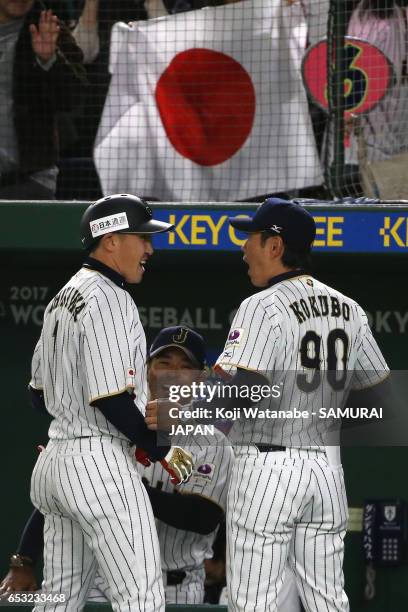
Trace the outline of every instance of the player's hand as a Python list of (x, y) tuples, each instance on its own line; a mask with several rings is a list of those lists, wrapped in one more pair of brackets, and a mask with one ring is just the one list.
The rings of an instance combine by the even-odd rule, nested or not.
[(11, 592), (20, 591), (36, 591), (38, 587), (33, 567), (29, 566), (22, 567), (12, 567), (0, 584), (0, 598)]
[(191, 454), (180, 447), (176, 446), (172, 446), (170, 450), (167, 454), (164, 459), (160, 461), (160, 462), (163, 467), (170, 475), (171, 483), (175, 485), (188, 481), (193, 471), (193, 462)]
[(39, 59), (44, 63), (48, 62), (55, 54), (57, 49), (57, 42), (60, 30), (59, 19), (51, 10), (41, 11), (40, 21), (39, 19), (38, 27), (34, 24), (30, 24), (30, 30), (33, 50)]
[(143, 465), (143, 466), (148, 467), (151, 465), (151, 461), (149, 456), (144, 450), (140, 448), (136, 448), (135, 455), (136, 460)]
[(172, 431), (172, 427), (178, 423), (177, 414), (179, 409), (181, 409), (181, 405), (165, 398), (158, 398), (160, 399), (153, 400), (147, 403), (145, 417), (145, 422), (149, 430), (158, 431)]

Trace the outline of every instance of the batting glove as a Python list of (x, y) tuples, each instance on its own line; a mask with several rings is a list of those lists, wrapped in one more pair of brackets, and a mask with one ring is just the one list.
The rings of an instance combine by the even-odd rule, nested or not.
[(136, 448), (135, 455), (136, 460), (143, 465), (143, 466), (148, 467), (151, 465), (151, 461), (149, 456), (148, 455), (144, 450), (140, 448)]
[(163, 467), (170, 475), (171, 483), (175, 485), (188, 481), (192, 473), (193, 469), (192, 455), (180, 447), (176, 446), (172, 446), (170, 450), (167, 454), (164, 459), (160, 461), (160, 462)]

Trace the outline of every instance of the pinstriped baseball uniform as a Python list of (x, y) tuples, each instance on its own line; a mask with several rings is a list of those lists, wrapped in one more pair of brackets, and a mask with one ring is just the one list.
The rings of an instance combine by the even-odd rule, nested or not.
[[(180, 585), (165, 587), (166, 603), (191, 604), (203, 603), (204, 597), (204, 560), (213, 556), (212, 546), (216, 535), (216, 530), (207, 535), (200, 534), (174, 528), (157, 519), (156, 521), (161, 553), (162, 568), (164, 572), (171, 570), (186, 570), (186, 577)], [(233, 462), (233, 452), (231, 446), (226, 446), (223, 434), (216, 434), (214, 429), (214, 436), (219, 438), (218, 446), (208, 446), (208, 441), (194, 437), (194, 445), (185, 447), (191, 452), (194, 458), (195, 468), (192, 476), (189, 481), (179, 488), (180, 493), (190, 493), (204, 496), (219, 505), (226, 512), (226, 507), (228, 486)], [(144, 470), (139, 469), (140, 473), (147, 478), (151, 486), (159, 487), (168, 492), (175, 491), (161, 465), (156, 463)]]
[[(271, 438), (264, 438), (265, 421), (249, 423), (250, 435), (249, 444), (237, 448), (228, 500), (227, 531), (230, 609), (236, 611), (274, 611), (287, 559), (296, 572), (298, 590), (306, 610), (316, 612), (348, 611), (349, 607), (344, 588), (342, 568), (343, 552), (348, 513), (343, 475), (337, 448), (326, 448), (301, 430), (302, 419), (295, 430), (293, 421), (278, 424), (278, 440), (272, 437), (272, 443), (287, 447), (280, 452), (261, 452), (255, 444), (271, 444)], [(224, 351), (217, 361), (217, 367), (232, 375), (237, 367), (267, 373), (296, 371), (308, 376), (299, 380), (300, 389), (284, 388), (278, 406), (311, 410), (322, 405), (321, 389), (307, 388), (317, 371), (332, 369), (356, 371), (355, 388), (373, 385), (386, 377), (388, 368), (368, 326), (365, 314), (356, 302), (309, 276), (294, 271), (272, 280), (268, 288), (246, 299), (237, 311)], [(331, 397), (322, 399), (335, 402), (338, 393), (334, 387)], [(239, 423), (244, 442), (247, 423)], [(273, 423), (267, 434), (274, 434)], [(329, 393), (325, 384), (324, 393)]]
[[(175, 488), (171, 483), (168, 474), (159, 463), (153, 463), (146, 468), (138, 464), (138, 469), (141, 476), (147, 479), (149, 485), (169, 493), (173, 492), (194, 494), (204, 496), (226, 510), (227, 494), (234, 457), (232, 447), (228, 445), (222, 433), (215, 430), (210, 439), (204, 436), (194, 436), (193, 443), (190, 447), (184, 437), (182, 446), (194, 456), (195, 469), (189, 481)], [(167, 571), (178, 570), (187, 573), (184, 579), (179, 585), (166, 585), (165, 594), (167, 604), (198, 604), (204, 601), (204, 581), (205, 577), (204, 560), (213, 556), (212, 547), (217, 531), (205, 535), (174, 528), (156, 518), (156, 524), (160, 546), (161, 560), (165, 584)], [(96, 590), (92, 590), (91, 599), (101, 601), (100, 594), (109, 595), (103, 578), (97, 575), (95, 582)]]
[[(116, 610), (164, 611), (164, 596), (160, 565), (160, 553), (151, 505), (138, 473), (130, 442), (89, 403), (99, 398), (121, 393), (127, 389), (135, 394), (135, 410), (144, 411), (147, 398), (147, 386), (145, 369), (146, 341), (135, 304), (114, 273), (108, 277), (92, 269), (82, 268), (46, 307), (42, 333), (33, 356), (31, 386), (43, 390), (47, 409), (54, 418), (49, 429), (50, 441), (45, 451), (40, 454), (32, 475), (31, 496), (34, 505), (45, 515), (44, 591), (69, 593), (69, 605), (52, 606), (53, 610), (82, 610), (88, 590), (93, 581), (97, 565), (110, 587), (112, 607)], [(37, 606), (36, 610), (49, 609), (45, 606)]]

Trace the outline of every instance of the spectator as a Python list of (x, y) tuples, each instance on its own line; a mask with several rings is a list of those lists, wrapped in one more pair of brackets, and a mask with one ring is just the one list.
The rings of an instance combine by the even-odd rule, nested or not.
[(92, 63), (98, 55), (100, 50), (100, 45), (98, 31), (98, 20), (99, 0), (85, 0), (85, 3), (82, 12), (76, 25), (73, 31), (73, 35), (78, 45), (82, 50), (85, 64)]
[(0, 75), (0, 101), (3, 119), (0, 123), (0, 199), (52, 199), (55, 195), (57, 171), (55, 164), (58, 156), (57, 112), (70, 110), (78, 100), (83, 82), (82, 54), (66, 28), (50, 10), (41, 10), (43, 4), (34, 0), (0, 0)]
[(81, 49), (84, 55), (84, 63), (88, 64), (93, 62), (99, 54), (101, 45), (99, 34), (99, 27), (100, 25), (105, 46), (110, 34), (111, 27), (115, 21), (135, 21), (153, 18), (167, 15), (170, 13), (179, 12), (196, 8), (194, 5), (194, 0), (175, 0), (171, 2), (164, 3), (163, 0), (145, 0), (144, 7), (140, 6), (136, 8), (136, 2), (134, 7), (123, 7), (123, 12), (119, 13), (111, 7), (104, 5), (100, 8), (100, 0), (85, 0), (84, 7), (77, 23), (73, 31), (73, 35), (78, 45)]
[[(366, 40), (379, 48), (389, 59), (393, 65), (396, 79), (394, 87), (374, 109), (358, 119), (369, 161), (382, 161), (408, 149), (408, 122), (407, 47), (407, 13), (402, 1), (390, 0), (361, 0), (353, 12), (348, 27), (348, 35)], [(345, 151), (346, 172), (351, 192), (346, 194), (358, 196), (363, 195), (359, 179), (358, 156), (358, 140), (354, 132), (354, 125), (352, 121), (347, 126), (350, 131), (350, 139)]]
[[(119, 14), (116, 10), (105, 5), (100, 8), (100, 0), (85, 0), (84, 7), (77, 23), (73, 31), (73, 35), (84, 56), (84, 63), (89, 64), (93, 62), (99, 54), (101, 46), (99, 32), (100, 28), (104, 39), (103, 43), (106, 47), (110, 33), (111, 27), (115, 21), (126, 21), (130, 18), (140, 20), (167, 15), (168, 13), (162, 0), (145, 0), (144, 8), (140, 7), (135, 11), (135, 7), (124, 7), (123, 13)], [(178, 2), (187, 2), (187, 0), (175, 0)]]
[[(84, 109), (75, 119), (76, 129), (80, 138), (64, 150), (65, 158), (84, 158), (91, 159), (94, 142), (110, 81), (110, 77), (108, 69), (109, 61), (109, 48), (111, 29), (114, 23), (120, 21), (124, 22), (145, 20), (148, 16), (142, 0), (85, 0), (82, 12), (72, 33), (83, 52), (87, 75), (90, 86), (85, 100)], [(86, 184), (84, 190), (86, 193)]]

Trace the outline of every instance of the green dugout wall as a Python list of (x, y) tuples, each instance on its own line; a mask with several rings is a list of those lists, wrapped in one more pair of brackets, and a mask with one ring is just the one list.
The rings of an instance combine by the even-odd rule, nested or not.
[[(29, 492), (30, 474), (37, 455), (36, 445), (47, 440), (47, 422), (32, 412), (26, 397), (31, 355), (38, 336), (45, 305), (80, 265), (82, 258), (77, 228), (85, 203), (38, 203), (0, 202), (2, 229), (0, 244), (2, 263), (0, 302), (2, 409), (1, 462), (2, 468), (0, 574), (5, 575), (9, 556), (15, 549), (21, 529), (30, 511)], [(177, 232), (160, 237), (142, 284), (134, 288), (133, 295), (140, 312), (148, 340), (163, 326), (180, 323), (194, 327), (207, 338), (210, 360), (215, 359), (223, 344), (232, 317), (241, 300), (253, 292), (239, 248), (241, 237), (229, 230), (227, 219), (229, 214), (248, 214), (255, 206), (234, 204), (202, 205), (160, 205), (153, 206), (157, 217), (177, 223)], [(391, 367), (395, 369), (408, 369), (407, 344), (408, 316), (408, 205), (391, 203), (387, 206), (315, 203), (307, 205), (315, 217), (318, 229), (313, 258), (316, 276), (357, 300), (367, 312), (375, 335)], [(405, 448), (362, 448), (344, 449), (343, 458), (350, 507), (359, 509), (366, 498), (402, 497), (408, 501), (408, 452)], [(376, 597), (368, 602), (363, 599), (364, 567), (361, 546), (361, 520), (357, 510), (346, 540), (345, 576), (352, 611), (382, 611), (386, 608), (395, 612), (408, 610), (407, 566), (377, 570)]]

